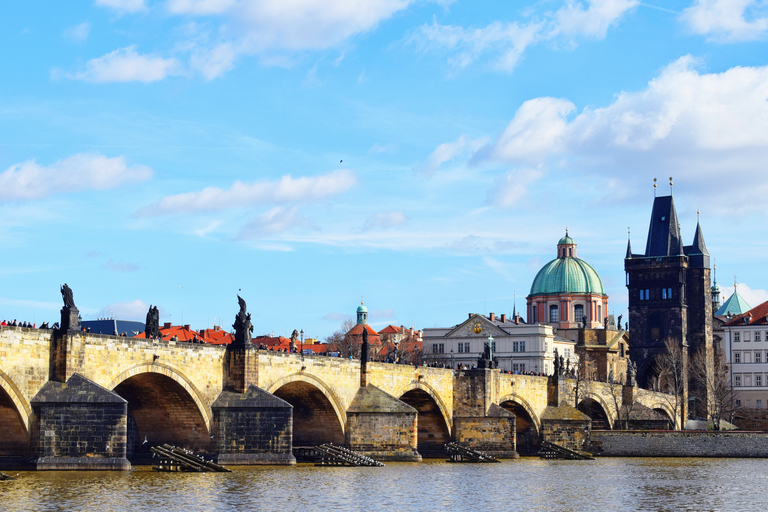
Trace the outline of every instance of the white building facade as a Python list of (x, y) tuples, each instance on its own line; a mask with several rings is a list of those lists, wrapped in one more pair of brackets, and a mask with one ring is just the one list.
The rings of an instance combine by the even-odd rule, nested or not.
[(730, 373), (731, 383), (735, 391), (737, 403), (737, 407), (752, 409), (768, 409), (768, 317), (768, 301), (732, 319), (724, 324), (726, 362)]
[(461, 323), (449, 328), (424, 328), (423, 333), (423, 352), (425, 361), (445, 364), (449, 366), (472, 368), (483, 353), (485, 345), (491, 339), (493, 355), (498, 361), (500, 370), (516, 373), (532, 372), (534, 373), (552, 374), (555, 348), (572, 366), (578, 361), (575, 352), (575, 342), (555, 336), (553, 327), (545, 324), (526, 324), (505, 315), (497, 317), (493, 312), (486, 316), (479, 314), (469, 314), (468, 319)]

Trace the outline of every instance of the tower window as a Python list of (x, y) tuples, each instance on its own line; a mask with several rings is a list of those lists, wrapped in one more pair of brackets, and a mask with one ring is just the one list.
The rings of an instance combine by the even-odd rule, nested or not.
[(550, 317), (549, 322), (559, 322), (559, 310), (558, 306), (554, 305), (551, 305), (549, 309), (549, 315)]
[(574, 321), (577, 322), (581, 322), (583, 321), (584, 313), (584, 306), (580, 304), (574, 306)]

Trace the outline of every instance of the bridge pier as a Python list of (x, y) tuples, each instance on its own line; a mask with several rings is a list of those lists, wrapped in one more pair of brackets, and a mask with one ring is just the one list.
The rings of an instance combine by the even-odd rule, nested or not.
[(454, 398), (453, 437), (456, 441), (472, 449), (485, 452), (497, 458), (519, 458), (516, 448), (516, 416), (499, 406), (500, 373), (497, 369), (478, 369), (459, 372), (454, 381)]
[(129, 470), (131, 466), (126, 457), (127, 435), (127, 402), (121, 397), (78, 374), (73, 374), (66, 383), (50, 381), (45, 384), (31, 401), (34, 414), (31, 444), (36, 455), (35, 467), (39, 470), (62, 470), (66, 469), (89, 470)]
[(366, 386), (361, 386), (347, 411), (347, 420), (345, 444), (350, 449), (377, 460), (417, 462), (423, 460), (417, 449), (417, 410), (409, 405), (386, 393), (375, 386), (370, 384)]
[(257, 465), (261, 464), (280, 465), (295, 465), (296, 460), (292, 452), (293, 420), (292, 415), (293, 407), (287, 402), (251, 384), (246, 392), (223, 391), (212, 405), (213, 419), (211, 451), (217, 455), (217, 463), (225, 465)]

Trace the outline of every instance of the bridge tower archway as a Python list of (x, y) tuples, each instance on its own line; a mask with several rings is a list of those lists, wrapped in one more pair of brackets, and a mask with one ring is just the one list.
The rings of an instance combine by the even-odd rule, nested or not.
[(451, 440), (449, 426), (444, 411), (434, 392), (426, 386), (415, 384), (412, 388), (401, 395), (400, 400), (417, 409), (417, 451), (425, 458), (442, 457), (446, 455), (444, 445)]
[(323, 381), (306, 374), (293, 374), (282, 379), (271, 386), (269, 392), (291, 404), (293, 408), (293, 447), (314, 446), (327, 443), (343, 445), (345, 441), (344, 425), (345, 421), (345, 414), (338, 404), (338, 400)]
[(516, 418), (516, 444), (518, 453), (526, 455), (538, 453), (540, 448), (540, 421), (528, 402), (519, 396), (512, 394), (500, 399), (500, 406), (505, 409), (514, 414)]
[(592, 419), (592, 430), (612, 430), (613, 422), (608, 413), (608, 407), (600, 400), (588, 396), (581, 401), (577, 409), (588, 416)]
[(19, 456), (28, 455), (30, 448), (30, 444), (28, 423), (31, 410), (30, 406), (22, 397), (13, 382), (0, 370), (0, 430), (3, 440), (0, 444), (0, 456)]
[(124, 373), (113, 381), (109, 388), (128, 402), (128, 435), (127, 446), (128, 458), (137, 461), (151, 457), (150, 446), (166, 443), (176, 445), (197, 452), (207, 452), (210, 448), (210, 417), (196, 388), (185, 378), (173, 369), (155, 364), (135, 368)]

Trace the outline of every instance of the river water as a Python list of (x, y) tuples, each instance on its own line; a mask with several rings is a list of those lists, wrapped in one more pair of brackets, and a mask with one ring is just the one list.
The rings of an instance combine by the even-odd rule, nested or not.
[(129, 472), (21, 472), (15, 480), (0, 482), (0, 510), (7, 511), (178, 511), (425, 511), (603, 511), (765, 511), (768, 505), (768, 462), (764, 459), (707, 459), (605, 458), (592, 461), (553, 461), (534, 458), (524, 458), (495, 464), (454, 464), (438, 461), (415, 463), (390, 463), (380, 468), (317, 467), (303, 464), (292, 467), (264, 467), (234, 468), (233, 473), (158, 473), (142, 466)]

